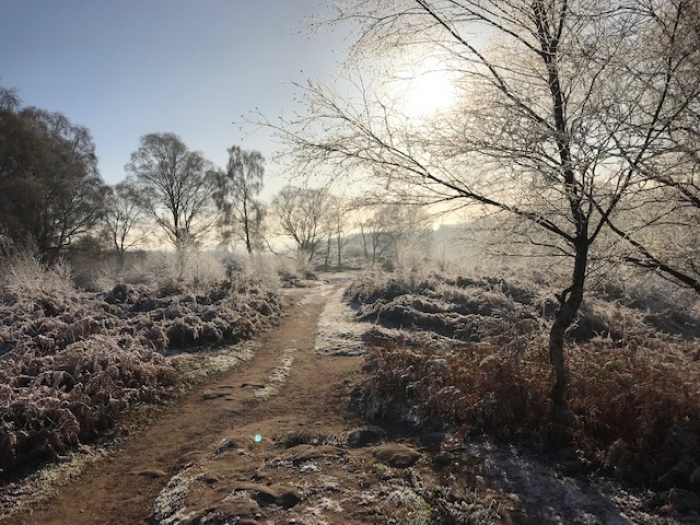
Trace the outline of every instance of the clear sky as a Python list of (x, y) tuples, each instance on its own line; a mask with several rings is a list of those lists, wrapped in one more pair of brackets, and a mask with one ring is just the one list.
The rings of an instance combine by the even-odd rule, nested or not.
[[(236, 143), (246, 149), (259, 149), (268, 159), (276, 147), (265, 131), (253, 132), (232, 123), (257, 108), (270, 119), (294, 111), (294, 90), (289, 82), (311, 76), (329, 81), (345, 45), (342, 34), (327, 32), (308, 36), (306, 17), (333, 15), (323, 0), (0, 0), (0, 86), (17, 89), (24, 104), (64, 113), (72, 122), (90, 128), (99, 157), (101, 174), (109, 185), (125, 179), (124, 167), (142, 135), (154, 132), (175, 132), (191, 150), (199, 150), (219, 166), (225, 166), (228, 147)], [(269, 182), (263, 195), (268, 197), (282, 185), (282, 169), (267, 162)]]

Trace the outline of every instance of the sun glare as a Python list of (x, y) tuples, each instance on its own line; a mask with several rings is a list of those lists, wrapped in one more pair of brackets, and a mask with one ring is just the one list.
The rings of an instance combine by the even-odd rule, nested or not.
[(456, 100), (455, 86), (451, 74), (436, 60), (425, 60), (418, 65), (405, 70), (400, 81), (399, 96), (399, 106), (407, 118), (428, 118), (449, 108), (455, 104)]

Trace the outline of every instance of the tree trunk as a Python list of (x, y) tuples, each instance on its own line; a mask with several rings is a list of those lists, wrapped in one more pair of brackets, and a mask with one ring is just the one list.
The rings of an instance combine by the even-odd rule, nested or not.
[(249, 255), (252, 255), (253, 252), (252, 243), (250, 236), (249, 228), (249, 224), (246, 220), (245, 226), (244, 224), (245, 238), (246, 248)]
[(342, 246), (341, 237), (339, 234), (337, 237), (337, 267), (338, 271), (340, 271), (342, 266)]
[(550, 393), (552, 404), (552, 417), (555, 422), (564, 423), (571, 419), (571, 415), (566, 398), (566, 388), (568, 384), (568, 374), (564, 352), (566, 330), (572, 325), (582, 301), (587, 267), (588, 242), (586, 238), (579, 238), (575, 245), (575, 257), (571, 285), (558, 296), (560, 303), (549, 335), (549, 358), (552, 374), (552, 389)]

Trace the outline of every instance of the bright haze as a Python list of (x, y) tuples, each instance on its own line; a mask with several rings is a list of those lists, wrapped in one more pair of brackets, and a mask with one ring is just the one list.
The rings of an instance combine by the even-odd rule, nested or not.
[[(63, 113), (74, 123), (89, 127), (96, 145), (101, 175), (109, 185), (125, 179), (124, 166), (144, 133), (173, 132), (179, 135), (190, 149), (202, 151), (208, 159), (224, 167), (229, 146), (236, 144), (246, 149), (258, 149), (269, 159), (277, 147), (267, 132), (239, 127), (244, 117), (257, 109), (270, 119), (294, 112), (294, 91), (289, 81), (303, 81), (306, 76), (328, 80), (345, 47), (342, 35), (327, 31), (308, 36), (308, 17), (330, 17), (333, 12), (320, 0), (20, 0), (0, 0), (0, 86), (17, 89), (23, 104)], [(268, 164), (268, 195), (282, 184), (282, 166)]]

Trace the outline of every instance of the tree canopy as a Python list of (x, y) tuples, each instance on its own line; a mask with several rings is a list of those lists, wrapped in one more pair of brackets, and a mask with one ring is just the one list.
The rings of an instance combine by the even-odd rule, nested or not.
[(28, 248), (36, 251), (44, 262), (51, 263), (76, 239), (90, 231), (101, 217), (106, 188), (98, 172), (94, 143), (87, 128), (73, 124), (64, 115), (32, 107), (19, 108), (19, 100), (5, 89), (0, 96), (0, 229), (15, 248)]
[(141, 137), (139, 149), (132, 153), (130, 161), (125, 167), (135, 191), (135, 195), (140, 206), (158, 225), (170, 243), (178, 249), (198, 243), (213, 229), (215, 219), (212, 213), (213, 167), (199, 152), (190, 151), (178, 136), (172, 133), (151, 133)]

